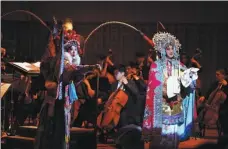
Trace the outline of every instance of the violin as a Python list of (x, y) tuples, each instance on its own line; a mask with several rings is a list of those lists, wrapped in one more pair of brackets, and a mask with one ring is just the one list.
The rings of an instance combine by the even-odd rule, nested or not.
[(104, 70), (101, 71), (106, 71), (104, 75), (104, 76), (108, 78), (110, 84), (114, 83), (116, 81), (114, 76), (110, 73), (107, 71), (107, 67), (110, 65), (113, 66), (114, 65), (112, 61), (111, 60), (112, 56), (113, 57), (112, 51), (113, 50), (109, 49), (108, 55), (105, 60), (104, 62), (105, 66), (104, 65)]
[(195, 53), (192, 57), (193, 59), (198, 60), (202, 57), (202, 50), (199, 48), (198, 47), (195, 51)]

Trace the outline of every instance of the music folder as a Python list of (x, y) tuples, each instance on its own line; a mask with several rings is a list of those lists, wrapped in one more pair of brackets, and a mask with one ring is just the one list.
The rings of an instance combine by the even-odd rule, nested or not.
[(33, 63), (23, 62), (9, 62), (9, 65), (15, 69), (16, 69), (24, 73), (31, 75), (38, 75), (40, 72), (40, 62)]

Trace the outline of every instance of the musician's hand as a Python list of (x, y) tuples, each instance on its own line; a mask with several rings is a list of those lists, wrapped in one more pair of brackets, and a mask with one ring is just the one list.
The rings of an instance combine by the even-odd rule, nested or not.
[(194, 58), (191, 58), (191, 62), (195, 64), (198, 63)]
[(195, 64), (197, 68), (201, 68), (201, 66), (198, 61), (193, 58), (191, 58), (191, 63)]
[(147, 59), (148, 63), (152, 64), (150, 63), (153, 63), (153, 60), (149, 55)]
[(133, 77), (135, 80), (139, 80), (139, 77), (137, 75), (133, 75)]
[(33, 99), (36, 99), (34, 100), (38, 99), (38, 94), (34, 94), (33, 97)]
[(204, 95), (203, 97), (202, 95), (198, 100), (200, 101), (198, 102), (203, 102), (205, 99)]
[(127, 81), (126, 77), (123, 77), (120, 81), (124, 84), (128, 84), (128, 79)]
[(109, 55), (106, 59), (106, 63), (109, 65), (113, 66), (114, 65), (112, 61), (110, 60)]
[(223, 86), (226, 86), (227, 85), (227, 81), (225, 80), (224, 80), (221, 82)]

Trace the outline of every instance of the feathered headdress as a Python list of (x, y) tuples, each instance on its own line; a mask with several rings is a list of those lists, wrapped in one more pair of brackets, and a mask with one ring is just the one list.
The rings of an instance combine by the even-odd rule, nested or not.
[(169, 33), (163, 32), (159, 32), (155, 34), (152, 39), (155, 45), (154, 47), (156, 51), (160, 52), (162, 57), (164, 57), (166, 54), (166, 48), (170, 45), (174, 46), (173, 47), (174, 52), (174, 56), (175, 58), (179, 57), (179, 49), (181, 48), (181, 44), (180, 44), (178, 39), (174, 36)]

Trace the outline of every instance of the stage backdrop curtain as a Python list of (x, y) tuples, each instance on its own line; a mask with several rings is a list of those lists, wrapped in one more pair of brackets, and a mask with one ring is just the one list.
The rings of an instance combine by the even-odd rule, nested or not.
[[(193, 55), (196, 48), (200, 48), (203, 52), (203, 56), (200, 61), (203, 67), (203, 72), (199, 75), (202, 79), (203, 89), (204, 93), (209, 85), (215, 78), (215, 70), (218, 68), (228, 67), (228, 45), (227, 47), (228, 39), (228, 32), (227, 23), (219, 24), (212, 23), (208, 24), (186, 24), (182, 23), (178, 24), (164, 24), (167, 31), (175, 35), (179, 39), (182, 46), (181, 50), (186, 52), (191, 56)], [(96, 63), (96, 55), (103, 53), (106, 54), (110, 48), (113, 52), (114, 62), (124, 64), (131, 60), (134, 60), (135, 56), (135, 52), (141, 51), (145, 53), (152, 47), (141, 37), (139, 33), (128, 27), (122, 25), (112, 24), (103, 27), (97, 30), (89, 39), (86, 45), (85, 52), (83, 59), (83, 63), (91, 64)], [(13, 53), (16, 55), (17, 61), (36, 61), (40, 59), (47, 45), (49, 33), (47, 29), (37, 21), (22, 22), (18, 21), (10, 21), (2, 20), (2, 24), (1, 29), (3, 34), (2, 47), (6, 48), (8, 53)], [(74, 27), (77, 33), (85, 37), (102, 22), (98, 23), (90, 22), (92, 23), (83, 23), (75, 22)], [(153, 34), (157, 32), (157, 23), (130, 23), (151, 38)], [(47, 23), (51, 28), (51, 23)]]

